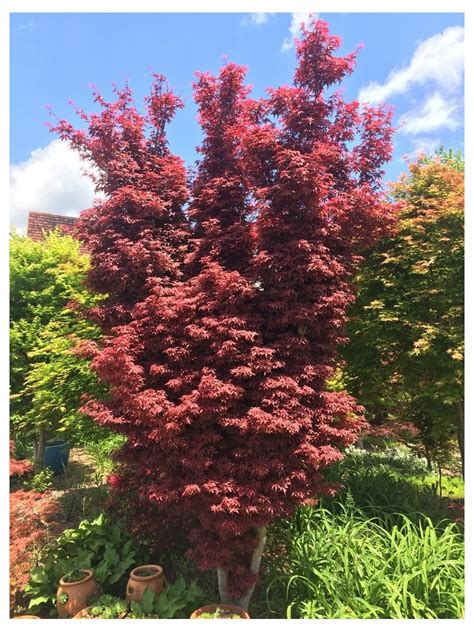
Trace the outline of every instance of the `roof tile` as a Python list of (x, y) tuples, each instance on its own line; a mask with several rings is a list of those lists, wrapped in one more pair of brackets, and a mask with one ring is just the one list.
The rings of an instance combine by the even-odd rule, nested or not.
[(27, 236), (36, 241), (41, 241), (44, 237), (44, 235), (58, 227), (65, 226), (69, 228), (74, 225), (78, 218), (42, 212), (30, 211), (28, 215)]

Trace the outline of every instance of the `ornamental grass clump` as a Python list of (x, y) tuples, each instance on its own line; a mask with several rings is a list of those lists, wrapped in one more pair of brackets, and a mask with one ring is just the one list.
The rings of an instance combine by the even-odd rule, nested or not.
[(414, 523), (406, 517), (400, 516), (401, 526), (394, 526), (393, 516), (388, 515), (385, 524), (378, 519), (369, 519), (357, 511), (342, 511), (336, 515), (325, 509), (302, 508), (298, 511), (294, 519), (280, 523), (274, 537), (285, 545), (286, 553), (270, 564), (262, 593), (266, 595), (268, 611), (266, 615), (293, 618), (317, 618), (321, 619), (344, 618), (416, 618), (425, 619), (464, 617), (464, 547), (463, 538), (455, 523), (445, 522), (441, 530), (428, 519), (424, 525)]

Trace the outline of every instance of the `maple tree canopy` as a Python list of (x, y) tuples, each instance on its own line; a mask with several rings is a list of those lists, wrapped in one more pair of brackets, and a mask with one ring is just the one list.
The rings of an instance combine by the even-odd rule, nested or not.
[(96, 184), (108, 197), (82, 213), (77, 232), (91, 251), (90, 287), (109, 296), (94, 315), (106, 334), (100, 347), (90, 350), (94, 370), (111, 389), (107, 400), (89, 399), (83, 409), (99, 423), (125, 434), (128, 440), (119, 453), (115, 489), (140, 532), (162, 537), (161, 525), (174, 520), (187, 530), (191, 544), (190, 553), (201, 568), (217, 568), (225, 572), (227, 594), (234, 600), (251, 588), (256, 578), (255, 554), (266, 525), (277, 517), (290, 516), (298, 506), (336, 489), (323, 478), (326, 467), (342, 458), (342, 448), (354, 442), (363, 423), (360, 406), (345, 392), (330, 392), (325, 385), (334, 372), (338, 346), (345, 341), (346, 312), (355, 295), (350, 280), (361, 260), (360, 251), (391, 230), (394, 213), (381, 192), (382, 165), (391, 155), (391, 113), (385, 109), (345, 102), (340, 92), (331, 90), (353, 71), (356, 55), (336, 56), (341, 39), (330, 34), (326, 22), (313, 20), (296, 43), (297, 64), (293, 85), (269, 90), (265, 99), (253, 100), (245, 83), (245, 69), (229, 62), (216, 75), (198, 74), (193, 88), (203, 134), (199, 161), (187, 192), (184, 163), (168, 150), (164, 129), (182, 103), (155, 75), (145, 115), (137, 113), (129, 88), (117, 91), (117, 100), (110, 104), (96, 94), (102, 113), (84, 117), (88, 131), (78, 131), (62, 120), (53, 128), (99, 168)]

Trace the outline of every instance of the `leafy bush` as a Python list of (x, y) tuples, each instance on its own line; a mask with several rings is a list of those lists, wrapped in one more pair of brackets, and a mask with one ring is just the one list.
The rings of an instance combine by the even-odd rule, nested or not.
[(440, 480), (438, 474), (431, 474), (418, 483), (420, 485), (426, 487), (430, 487), (434, 492), (444, 497), (449, 497), (449, 499), (464, 499), (464, 479), (460, 476), (443, 476), (441, 480), (441, 493), (439, 488)]
[[(334, 499), (321, 498), (321, 505), (337, 513), (342, 505), (347, 505), (348, 498), (369, 517), (381, 516), (385, 521), (388, 513), (396, 524), (401, 520), (400, 514), (410, 517), (417, 522), (426, 516), (436, 523), (444, 519), (451, 519), (450, 498), (440, 498), (437, 479), (427, 470), (425, 460), (419, 458), (412, 453), (390, 447), (383, 450), (369, 451), (353, 448), (347, 450), (344, 460), (331, 468), (328, 477), (341, 483), (342, 487)], [(456, 477), (444, 477), (447, 485), (446, 491), (450, 491), (449, 480), (455, 486), (456, 498), (462, 497), (462, 490), (459, 486), (460, 479)]]
[(29, 408), (24, 413), (21, 419), (14, 419), (17, 431), (28, 437), (34, 437), (39, 426), (45, 429), (48, 437), (61, 438), (66, 437), (73, 444), (82, 444), (86, 441), (97, 440), (107, 435), (107, 432), (78, 411), (83, 394), (90, 394), (106, 393), (104, 387), (98, 384), (96, 377), (90, 367), (90, 360), (77, 354), (75, 349), (82, 339), (97, 339), (98, 329), (70, 310), (65, 308), (57, 317), (56, 321), (51, 322), (40, 331), (33, 348), (28, 355), (30, 366), (24, 378), (24, 387), (19, 396), (29, 400)]
[(162, 593), (158, 597), (149, 586), (144, 590), (141, 603), (134, 601), (128, 602), (108, 594), (91, 597), (91, 606), (90, 615), (95, 618), (113, 619), (118, 618), (125, 613), (127, 617), (132, 619), (155, 618), (166, 619), (187, 618), (196, 607), (203, 596), (202, 591), (194, 579), (188, 586), (182, 576), (179, 576), (175, 583), (167, 583)]
[(46, 537), (58, 530), (54, 520), (59, 510), (58, 502), (48, 493), (39, 493), (32, 491), (19, 490), (10, 494), (10, 607), (14, 608), (19, 598), (21, 592), (25, 587), (29, 579), (31, 567), (34, 563), (40, 549), (44, 544)]
[(420, 458), (407, 448), (403, 448), (397, 445), (386, 445), (384, 448), (370, 451), (351, 446), (345, 450), (345, 455), (343, 466), (345, 472), (356, 468), (359, 472), (361, 468), (380, 471), (380, 469), (387, 469), (394, 470), (398, 473), (405, 476), (418, 475), (424, 475), (428, 473), (427, 463), (425, 458)]
[(103, 481), (104, 477), (112, 472), (114, 467), (114, 463), (112, 459), (112, 454), (122, 446), (125, 441), (125, 436), (115, 433), (110, 433), (110, 435), (99, 440), (89, 441), (85, 444), (84, 449), (87, 456), (92, 460), (94, 468), (94, 481), (99, 484)]
[(29, 609), (35, 612), (44, 611), (49, 607), (50, 611), (55, 604), (57, 586), (61, 577), (75, 568), (91, 568), (94, 572), (94, 578), (104, 591), (118, 592), (124, 587), (120, 584), (126, 579), (131, 568), (138, 563), (145, 561), (135, 540), (126, 533), (111, 519), (102, 514), (92, 521), (83, 520), (76, 529), (66, 529), (60, 536), (50, 542), (43, 548), (37, 566), (32, 569), (30, 580), (24, 592), (30, 597)]
[(389, 515), (385, 524), (378, 520), (368, 518), (357, 511), (342, 511), (336, 515), (325, 509), (308, 507), (299, 510), (293, 520), (280, 522), (272, 537), (284, 546), (286, 553), (275, 557), (264, 580), (270, 613), (289, 618), (317, 618), (321, 619), (344, 618), (463, 618), (464, 556), (463, 539), (455, 524), (445, 522), (442, 531), (436, 529), (428, 518), (426, 526), (416, 525), (403, 516), (401, 527), (394, 525)]
[(99, 297), (93, 297), (83, 284), (89, 265), (89, 257), (81, 252), (79, 242), (68, 235), (61, 235), (58, 231), (49, 233), (44, 240), (37, 242), (13, 233), (10, 243), (10, 296), (11, 400), (11, 424), (15, 436), (31, 442), (65, 433), (70, 441), (80, 443), (84, 437), (102, 436), (104, 432), (78, 411), (83, 393), (100, 394), (105, 392), (89, 366), (89, 360), (71, 352), (73, 348), (80, 340), (98, 340), (99, 330), (78, 312), (94, 306)]
[(29, 481), (25, 482), (25, 488), (39, 492), (43, 492), (52, 487), (53, 483), (53, 479), (54, 473), (50, 468), (45, 468), (33, 476)]
[(22, 436), (19, 435), (15, 437), (15, 440), (10, 440), (11, 452), (10, 450), (11, 457), (21, 460), (32, 460), (34, 457), (34, 448), (33, 444)]
[(218, 584), (216, 574), (212, 569), (202, 570), (197, 565), (185, 552), (189, 545), (186, 541), (182, 541), (175, 544), (167, 549), (163, 546), (155, 552), (155, 559), (160, 559), (160, 564), (166, 571), (167, 584), (180, 581), (180, 576), (189, 586), (196, 580), (202, 592), (201, 603), (197, 604), (196, 607), (206, 604), (218, 603), (220, 599), (218, 591)]
[(144, 592), (141, 603), (133, 601), (130, 604), (130, 611), (129, 618), (151, 618), (158, 615), (160, 619), (165, 619), (188, 618), (191, 613), (198, 605), (203, 596), (202, 590), (194, 579), (188, 586), (182, 576), (179, 576), (173, 584), (167, 583), (162, 593), (158, 597), (148, 586)]

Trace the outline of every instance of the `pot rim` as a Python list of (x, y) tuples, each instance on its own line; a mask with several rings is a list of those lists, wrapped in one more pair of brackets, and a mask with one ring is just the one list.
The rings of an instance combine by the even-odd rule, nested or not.
[(216, 604), (211, 604), (203, 606), (195, 610), (192, 614), (190, 618), (200, 618), (200, 614), (209, 613), (213, 613), (219, 608), (227, 610), (233, 614), (239, 614), (241, 619), (250, 619), (248, 612), (241, 608), (230, 604), (225, 604), (220, 603)]
[(61, 439), (56, 439), (58, 440), (50, 440), (45, 442), (45, 447), (56, 447), (65, 446), (65, 445), (69, 446), (69, 442)]
[(89, 613), (92, 606), (86, 606), (88, 607), (84, 608), (75, 614), (73, 618), (88, 618), (84, 616), (82, 616)]
[(85, 575), (83, 579), (73, 582), (67, 582), (64, 580), (64, 576), (60, 579), (60, 583), (59, 581), (60, 586), (71, 586), (81, 584), (87, 581), (93, 577), (93, 571), (90, 569), (83, 569), (82, 571)]
[[(148, 565), (143, 565), (133, 568), (130, 573), (130, 577), (134, 580), (147, 582), (163, 575), (163, 569), (161, 566), (154, 564), (146, 564)], [(143, 569), (150, 569), (155, 571), (153, 575), (141, 576), (136, 573)]]

